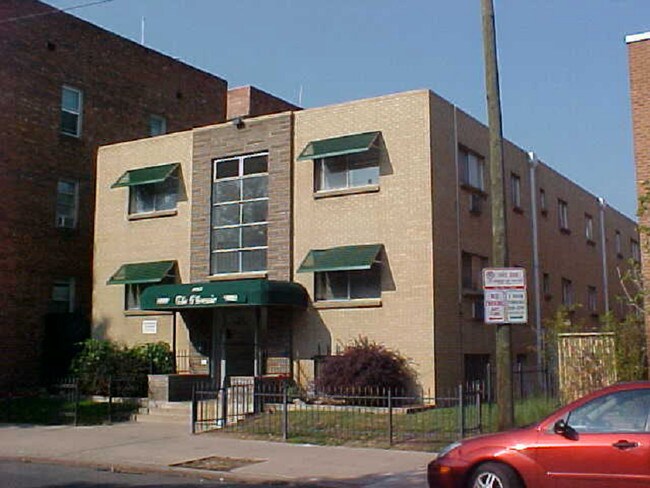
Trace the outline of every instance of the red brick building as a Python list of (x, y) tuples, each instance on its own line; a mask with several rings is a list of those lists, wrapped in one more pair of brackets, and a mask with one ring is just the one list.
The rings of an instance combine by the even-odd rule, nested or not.
[(94, 202), (95, 162), (97, 146), (220, 122), (226, 119), (227, 83), (222, 79), (194, 68), (34, 0), (0, 0), (0, 129), (0, 284), (0, 390), (37, 381), (46, 319), (61, 325), (61, 320), (52, 320), (52, 313), (62, 313), (83, 323), (90, 313)]
[[(639, 196), (646, 194), (649, 189), (647, 185), (650, 180), (650, 32), (626, 36), (626, 41), (628, 46), (631, 102), (633, 126), (634, 154), (636, 169), (637, 192)], [(641, 254), (644, 280), (647, 287), (650, 282), (650, 263), (649, 242), (647, 232), (641, 232)], [(650, 214), (646, 211), (639, 216), (639, 222), (642, 229), (650, 225)], [(650, 344), (650, 316), (646, 315), (646, 328), (649, 346)], [(650, 303), (646, 302), (646, 310), (650, 308)]]

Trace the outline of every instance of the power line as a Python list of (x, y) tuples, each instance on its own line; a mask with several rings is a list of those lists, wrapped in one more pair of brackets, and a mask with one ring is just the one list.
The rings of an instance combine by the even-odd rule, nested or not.
[(114, 1), (115, 0), (95, 0), (97, 1), (88, 2), (84, 4), (77, 5), (62, 9), (57, 9), (53, 11), (49, 11), (38, 13), (15, 17), (7, 18), (9, 19), (0, 20), (0, 24), (12, 22), (39, 17), (58, 14), (74, 10)]

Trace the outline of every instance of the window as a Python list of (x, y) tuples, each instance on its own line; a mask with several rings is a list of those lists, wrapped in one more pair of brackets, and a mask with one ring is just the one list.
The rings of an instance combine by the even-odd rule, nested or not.
[(61, 228), (76, 228), (78, 216), (78, 192), (79, 186), (77, 181), (63, 180), (59, 180), (57, 184), (56, 210), (55, 221), (55, 226)]
[(348, 300), (381, 298), (381, 265), (377, 262), (370, 269), (364, 270), (354, 270), (319, 272), (315, 272), (315, 297), (317, 301), (330, 300), (337, 300), (344, 301)]
[(547, 205), (546, 195), (545, 190), (540, 188), (539, 192), (540, 210), (541, 214), (545, 216), (546, 216), (548, 212)]
[(373, 185), (379, 184), (379, 162), (377, 152), (373, 150), (357, 154), (349, 154), (338, 156), (322, 158), (316, 160), (315, 170), (315, 190), (320, 191), (335, 190)]
[(587, 286), (587, 303), (588, 311), (593, 313), (596, 312), (597, 308), (597, 291), (596, 287), (591, 286)]
[(149, 136), (156, 136), (161, 135), (166, 133), (167, 131), (166, 119), (164, 117), (156, 115), (151, 115), (149, 118)]
[(268, 188), (268, 153), (258, 154), (215, 160), (213, 167), (212, 207), (211, 275), (234, 273), (265, 271), (267, 266)]
[(176, 170), (162, 181), (148, 184), (139, 184), (130, 186), (130, 191), (129, 214), (133, 215), (172, 210), (176, 209), (178, 196), (179, 182), (178, 171)]
[(621, 235), (620, 231), (616, 230), (615, 233), (615, 250), (618, 258), (622, 258), (623, 257), (622, 252)]
[(172, 268), (165, 276), (162, 280), (154, 283), (134, 283), (125, 285), (125, 310), (137, 311), (141, 309), (141, 297), (143, 292), (150, 286), (166, 284), (172, 284), (176, 282), (175, 268)]
[(514, 209), (520, 211), (522, 210), (521, 193), (521, 179), (519, 175), (512, 173), (511, 176), (511, 203)]
[(483, 195), (477, 193), (469, 193), (469, 210), (471, 214), (475, 215), (479, 215), (482, 213), (483, 199)]
[(484, 300), (482, 297), (478, 297), (472, 300), (471, 307), (472, 319), (479, 321), (483, 321), (485, 316), (484, 313), (485, 313)]
[(573, 305), (573, 291), (572, 284), (571, 280), (566, 279), (562, 277), (562, 305), (568, 307)]
[(70, 313), (74, 311), (75, 279), (73, 278), (64, 279), (55, 281), (52, 290), (52, 313)]
[(542, 280), (542, 288), (545, 298), (549, 299), (551, 296), (550, 275), (547, 273), (543, 273)]
[(591, 215), (587, 214), (585, 214), (585, 236), (588, 243), (594, 243), (593, 223), (593, 219)]
[(482, 271), (488, 264), (488, 259), (485, 257), (465, 252), (462, 252), (461, 259), (461, 270), (462, 288), (468, 290), (480, 290), (482, 287)]
[(480, 156), (466, 149), (461, 147), (458, 152), (459, 158), (459, 164), (461, 183), (462, 184), (477, 190), (484, 191), (484, 159)]
[(640, 262), (641, 257), (640, 254), (640, 248), (639, 243), (638, 241), (634, 239), (630, 239), (630, 243), (631, 253), (632, 259), (637, 262)]
[(66, 86), (62, 86), (61, 113), (61, 133), (68, 135), (77, 137), (81, 136), (82, 109), (83, 103), (83, 96), (81, 90)]
[(647, 433), (646, 424), (648, 417), (648, 406), (650, 402), (650, 389), (639, 389), (633, 390), (616, 392), (601, 396), (577, 408), (568, 414), (566, 421), (574, 430), (581, 434), (615, 432), (640, 432)]
[(565, 231), (569, 231), (568, 212), (568, 204), (565, 200), (558, 199), (558, 214), (559, 226), (560, 230)]

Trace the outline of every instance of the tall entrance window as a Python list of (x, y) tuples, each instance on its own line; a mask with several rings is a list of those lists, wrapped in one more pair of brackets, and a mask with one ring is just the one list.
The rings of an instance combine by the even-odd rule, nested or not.
[(210, 268), (210, 275), (264, 271), (267, 269), (268, 185), (268, 153), (259, 153), (213, 161), (211, 261)]

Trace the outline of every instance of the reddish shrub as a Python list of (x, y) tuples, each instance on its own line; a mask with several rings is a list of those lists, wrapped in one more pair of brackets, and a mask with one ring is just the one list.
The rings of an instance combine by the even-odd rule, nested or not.
[(341, 354), (327, 357), (320, 367), (316, 385), (318, 391), (328, 394), (333, 394), (352, 389), (362, 390), (379, 389), (389, 389), (394, 393), (401, 393), (410, 389), (413, 383), (414, 375), (406, 358), (382, 345), (371, 342), (366, 338), (359, 338), (345, 348)]

